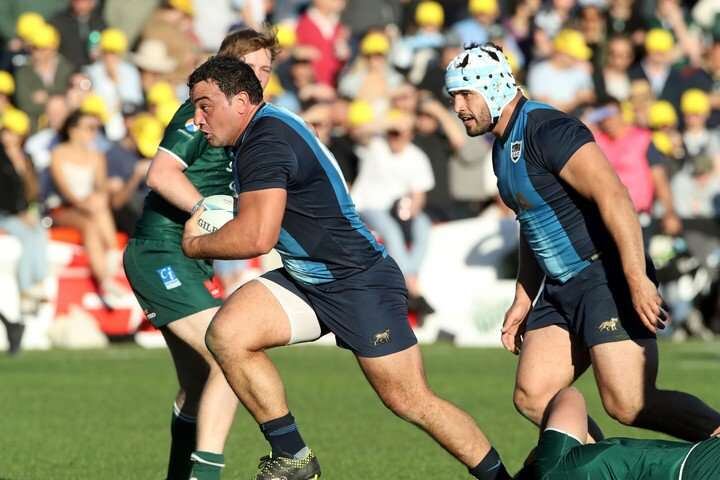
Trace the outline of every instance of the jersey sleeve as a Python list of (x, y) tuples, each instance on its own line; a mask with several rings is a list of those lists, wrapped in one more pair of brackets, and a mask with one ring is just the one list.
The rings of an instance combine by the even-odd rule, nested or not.
[(208, 145), (206, 139), (193, 122), (194, 108), (189, 100), (182, 104), (171, 120), (166, 129), (159, 148), (173, 156), (186, 168), (192, 164), (200, 155), (199, 155)]
[(537, 153), (534, 157), (539, 159), (543, 168), (557, 175), (577, 150), (587, 143), (595, 141), (591, 131), (580, 121), (568, 116), (560, 116), (542, 122), (535, 131), (531, 141)]
[(296, 174), (298, 166), (297, 158), (291, 147), (282, 137), (272, 130), (272, 123), (266, 123), (262, 128), (259, 124), (253, 133), (244, 141), (245, 145), (241, 149), (236, 160), (236, 184), (238, 188), (238, 193), (274, 188), (281, 188), (286, 189)]

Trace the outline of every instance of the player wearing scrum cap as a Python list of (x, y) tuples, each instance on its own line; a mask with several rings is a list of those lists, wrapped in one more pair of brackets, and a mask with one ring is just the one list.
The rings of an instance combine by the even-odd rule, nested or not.
[[(519, 91), (506, 58), (495, 44), (470, 45), (450, 62), (446, 71), (446, 87), (453, 100), (454, 109), (471, 137), (491, 132), (496, 138), (493, 148), (493, 166), (502, 200), (516, 213), (520, 226), (520, 254), (515, 299), (506, 314), (501, 339), (507, 350), (520, 354), (514, 398), (518, 411), (539, 426), (550, 399), (592, 365), (604, 407), (611, 416), (625, 424), (659, 431), (690, 441), (706, 439), (720, 424), (720, 415), (698, 399), (685, 393), (658, 389), (655, 384), (658, 366), (656, 328), (663, 328), (667, 317), (658, 293), (651, 260), (645, 256), (640, 227), (629, 195), (583, 123), (549, 106), (529, 100)], [(596, 438), (602, 434), (591, 426), (591, 434)], [(539, 299), (532, 305), (545, 279)]]

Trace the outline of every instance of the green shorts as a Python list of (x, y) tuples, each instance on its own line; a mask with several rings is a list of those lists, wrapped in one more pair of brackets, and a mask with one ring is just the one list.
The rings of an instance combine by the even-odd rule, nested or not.
[(155, 327), (160, 327), (177, 320), (207, 309), (220, 306), (222, 301), (220, 288), (214, 283), (212, 265), (206, 261), (193, 259), (186, 257), (177, 243), (164, 239), (157, 240), (139, 239), (134, 238), (130, 240), (124, 253), (123, 261), (126, 274), (135, 295), (147, 317)]

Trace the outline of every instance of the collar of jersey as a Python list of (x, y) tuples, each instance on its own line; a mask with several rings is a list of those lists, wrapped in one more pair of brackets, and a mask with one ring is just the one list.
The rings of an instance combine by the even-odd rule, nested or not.
[(516, 105), (505, 129), (502, 136), (498, 138), (503, 146), (513, 129), (515, 122), (527, 99), (526, 97), (522, 96)]
[(232, 150), (235, 151), (240, 148), (244, 141), (251, 128), (258, 117), (258, 114), (269, 104), (262, 102), (260, 106), (253, 115), (253, 117), (250, 121), (242, 134), (238, 139), (234, 145), (233, 144)]

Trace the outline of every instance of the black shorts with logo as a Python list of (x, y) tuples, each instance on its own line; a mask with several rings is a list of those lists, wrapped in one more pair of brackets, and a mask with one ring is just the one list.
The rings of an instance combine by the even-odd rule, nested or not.
[(404, 278), (396, 263), (391, 257), (387, 256), (367, 270), (349, 277), (323, 284), (311, 285), (298, 282), (283, 268), (278, 269), (265, 273), (262, 277), (278, 284), (300, 298), (313, 309), (321, 325), (322, 332), (332, 331), (335, 335), (338, 346), (348, 349), (363, 357), (378, 357), (402, 351), (416, 344), (417, 340), (408, 322), (407, 294)]
[[(649, 331), (642, 323), (633, 306), (628, 286), (619, 259), (615, 256), (602, 256), (563, 284), (552, 280), (546, 280), (542, 293), (529, 315), (526, 330), (530, 331), (552, 325), (557, 325), (565, 329), (584, 342), (587, 348), (600, 344), (631, 339), (635, 340), (655, 338), (655, 334)], [(654, 267), (651, 259), (646, 258), (646, 269), (648, 277), (657, 284)]]

